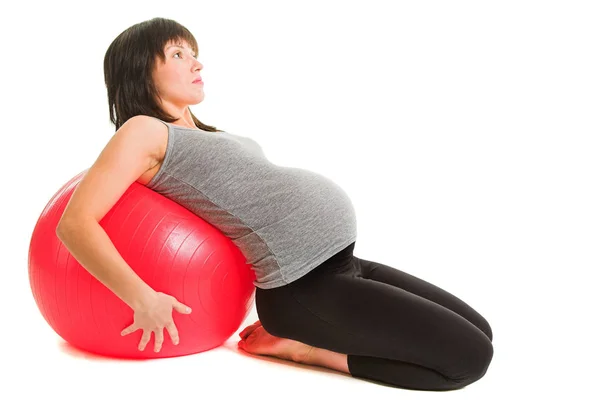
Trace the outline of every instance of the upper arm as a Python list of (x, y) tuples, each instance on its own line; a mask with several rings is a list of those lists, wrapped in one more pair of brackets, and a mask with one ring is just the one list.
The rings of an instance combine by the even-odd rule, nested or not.
[(88, 170), (74, 191), (63, 213), (59, 226), (66, 221), (76, 221), (85, 218), (92, 218), (99, 222), (121, 197), (130, 185), (154, 165), (158, 149), (167, 127), (159, 121), (148, 116), (138, 115), (127, 120), (111, 138), (94, 163)]

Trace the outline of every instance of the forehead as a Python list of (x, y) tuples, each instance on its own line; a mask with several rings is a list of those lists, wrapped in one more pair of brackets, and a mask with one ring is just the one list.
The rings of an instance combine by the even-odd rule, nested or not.
[(185, 41), (169, 41), (165, 46), (165, 50), (172, 48), (192, 49), (192, 47)]

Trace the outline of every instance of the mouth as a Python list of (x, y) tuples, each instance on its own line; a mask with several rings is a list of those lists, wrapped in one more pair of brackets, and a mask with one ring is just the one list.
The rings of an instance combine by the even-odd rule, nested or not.
[(202, 79), (200, 78), (195, 80), (191, 83), (199, 84), (197, 83), (203, 83)]

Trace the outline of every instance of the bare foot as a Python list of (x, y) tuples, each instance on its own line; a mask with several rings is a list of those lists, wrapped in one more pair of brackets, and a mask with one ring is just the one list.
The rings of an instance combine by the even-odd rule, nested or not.
[(246, 339), (248, 335), (252, 333), (258, 326), (262, 326), (262, 324), (260, 320), (257, 320), (252, 324), (245, 327), (239, 334), (239, 335), (241, 338), (242, 339)]
[(277, 337), (270, 334), (263, 328), (259, 320), (254, 323), (246, 327), (240, 334), (241, 339), (238, 343), (239, 348), (251, 354), (272, 356), (301, 363), (306, 361), (310, 352), (314, 348), (304, 343), (290, 339)]

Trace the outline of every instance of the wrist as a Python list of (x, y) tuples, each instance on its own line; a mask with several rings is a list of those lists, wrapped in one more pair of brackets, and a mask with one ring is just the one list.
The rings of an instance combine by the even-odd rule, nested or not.
[(149, 286), (145, 285), (139, 289), (128, 305), (134, 310), (140, 310), (148, 308), (148, 305), (153, 302), (156, 297), (157, 292)]

